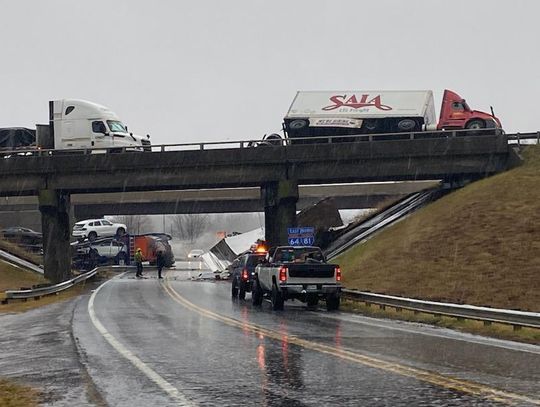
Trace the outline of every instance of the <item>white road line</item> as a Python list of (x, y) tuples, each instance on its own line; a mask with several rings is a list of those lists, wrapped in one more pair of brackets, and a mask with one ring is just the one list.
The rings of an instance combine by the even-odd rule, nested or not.
[[(88, 303), (88, 313), (93, 324), (99, 332), (119, 354), (129, 361), (140, 371), (164, 391), (181, 406), (191, 407), (197, 405), (189, 400), (177, 389), (171, 384), (152, 369), (128, 349), (113, 336), (109, 333), (96, 316), (94, 309), (94, 300), (99, 291), (107, 284), (114, 279), (114, 278), (99, 286), (93, 293)], [(115, 278), (120, 278), (122, 275)]]

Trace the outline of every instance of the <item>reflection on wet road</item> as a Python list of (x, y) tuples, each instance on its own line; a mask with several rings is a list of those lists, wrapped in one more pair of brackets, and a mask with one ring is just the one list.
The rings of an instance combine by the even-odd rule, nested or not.
[(273, 312), (266, 302), (261, 308), (252, 307), (250, 301), (231, 301), (228, 282), (191, 281), (187, 271), (173, 271), (162, 285), (151, 274), (147, 280), (137, 281), (130, 273), (111, 281), (96, 293), (93, 303), (96, 317), (111, 336), (161, 380), (169, 384), (182, 397), (174, 398), (157, 385), (158, 381), (111, 346), (91, 323), (83, 301), (74, 316), (74, 332), (84, 352), (88, 370), (96, 385), (110, 405), (200, 405), (217, 406), (250, 405), (277, 406), (365, 406), (446, 406), (531, 405), (540, 398), (539, 374), (540, 351), (537, 347), (483, 339), (413, 324), (376, 320), (339, 313), (308, 310), (298, 303), (287, 303), (284, 312)]

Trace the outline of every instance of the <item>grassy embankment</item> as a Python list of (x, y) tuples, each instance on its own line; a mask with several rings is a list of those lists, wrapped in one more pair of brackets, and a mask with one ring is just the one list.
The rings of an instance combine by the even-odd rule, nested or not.
[(42, 264), (43, 260), (41, 255), (34, 253), (29, 252), (25, 250), (16, 244), (7, 241), (0, 238), (0, 249), (10, 253), (37, 265)]
[(39, 393), (35, 390), (29, 387), (21, 385), (9, 380), (0, 378), (0, 406), (7, 407), (30, 407), (38, 405), (39, 397)]
[(540, 146), (531, 146), (524, 151), (525, 163), (520, 167), (471, 184), (423, 208), (408, 218), (389, 228), (364, 244), (353, 248), (335, 259), (342, 267), (345, 287), (387, 294), (433, 300), (540, 312)]
[[(4, 300), (5, 296), (4, 291), (10, 289), (19, 289), (22, 287), (26, 287), (30, 288), (34, 285), (48, 283), (48, 281), (41, 275), (15, 267), (10, 264), (0, 261), (0, 300)], [(44, 296), (38, 300), (32, 300), (24, 301), (18, 300), (4, 304), (0, 304), (0, 313), (13, 312), (23, 312), (35, 308), (57, 302), (66, 300), (83, 293), (88, 290), (88, 284), (80, 283), (70, 288), (55, 295)], [(107, 278), (110, 275), (103, 271), (100, 276)]]

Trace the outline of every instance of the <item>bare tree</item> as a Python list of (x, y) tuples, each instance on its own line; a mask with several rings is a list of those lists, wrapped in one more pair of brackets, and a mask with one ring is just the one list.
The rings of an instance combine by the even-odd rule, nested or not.
[(120, 215), (113, 218), (114, 222), (125, 224), (127, 228), (127, 232), (131, 234), (137, 234), (144, 233), (144, 229), (148, 227), (150, 218), (146, 215)]
[(208, 215), (204, 214), (181, 214), (179, 215), (175, 215), (172, 219), (174, 234), (180, 238), (186, 240), (188, 240), (192, 243), (206, 231), (208, 224), (209, 219)]

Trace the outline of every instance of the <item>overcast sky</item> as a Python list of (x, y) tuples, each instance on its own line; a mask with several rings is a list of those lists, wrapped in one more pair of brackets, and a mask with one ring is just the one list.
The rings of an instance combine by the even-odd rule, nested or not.
[(537, 98), (540, 93), (540, 0), (489, 1), (383, 0), (372, 1), (216, 0), (178, 1), (96, 0), (88, 1), (56, 0), (50, 1), (0, 0), (1, 17), (0, 32), (0, 126), (30, 126), (48, 121), (48, 100), (66, 98), (86, 99), (108, 106), (137, 134), (151, 134), (154, 144), (235, 139), (255, 139), (280, 129), (282, 120), (297, 90), (354, 89), (430, 89), (434, 91), (438, 110), (443, 89), (448, 88), (460, 93), (474, 109), (487, 111), (492, 104), (507, 132), (540, 130)]

